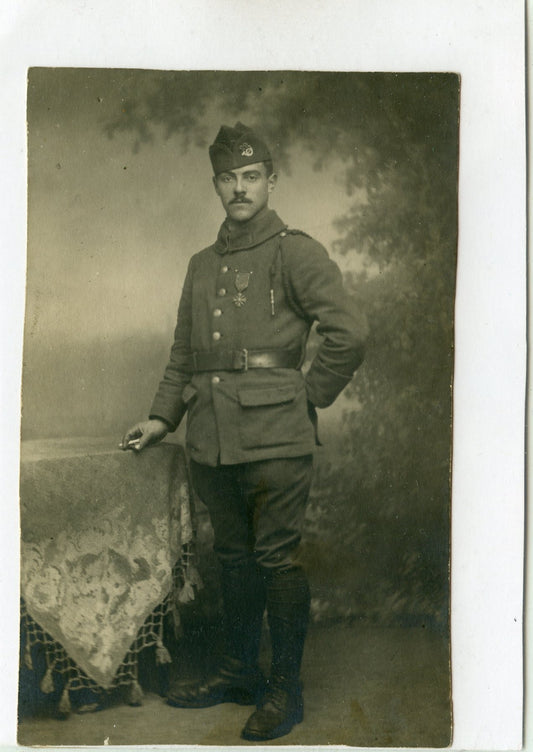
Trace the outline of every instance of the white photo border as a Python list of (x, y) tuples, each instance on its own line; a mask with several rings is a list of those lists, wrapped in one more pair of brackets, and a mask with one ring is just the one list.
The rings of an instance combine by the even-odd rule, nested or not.
[(0, 536), (2, 702), (0, 706), (0, 746), (15, 746), (18, 648), (18, 444), (26, 237), (26, 152), (25, 103), (28, 66), (108, 67), (170, 69), (271, 69), (452, 72), (461, 74), (458, 282), (457, 286), (452, 527), (452, 643), (454, 734), (452, 749), (519, 749), (522, 739), (522, 665), (524, 526), (524, 435), (526, 384), (526, 174), (524, 5), (516, 0), (397, 0), (359, 0), (239, 2), (201, 0), (197, 2), (72, 0), (4, 0), (0, 12), (3, 85), (2, 194), (2, 362), (4, 515)]

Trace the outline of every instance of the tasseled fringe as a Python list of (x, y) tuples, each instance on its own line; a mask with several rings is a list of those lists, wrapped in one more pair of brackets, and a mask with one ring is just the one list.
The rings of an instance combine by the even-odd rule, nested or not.
[(194, 565), (191, 564), (186, 567), (184, 574), (184, 582), (182, 587), (178, 593), (177, 599), (179, 603), (189, 603), (195, 599), (195, 589), (203, 589), (203, 583), (200, 575), (197, 569)]
[(187, 580), (183, 585), (178, 594), (178, 602), (183, 604), (188, 603), (194, 600), (195, 596), (194, 589), (193, 585)]
[(58, 711), (61, 716), (69, 716), (72, 710), (70, 700), (69, 685), (67, 684), (64, 689), (62, 693), (60, 701), (58, 705)]
[(191, 583), (191, 584), (199, 589), (203, 589), (203, 582), (199, 573), (196, 567), (192, 564), (187, 566), (185, 579)]
[(172, 663), (172, 659), (170, 654), (167, 648), (163, 644), (162, 640), (158, 640), (156, 644), (156, 665), (162, 665)]
[(133, 680), (130, 685), (130, 690), (128, 704), (131, 706), (140, 706), (143, 704), (143, 700), (144, 696), (141, 688), (137, 680)]
[(40, 683), (40, 688), (43, 693), (49, 694), (54, 692), (53, 671), (55, 665), (55, 661), (48, 666), (43, 678)]
[(31, 652), (31, 646), (30, 641), (28, 635), (25, 642), (24, 659), (25, 666), (28, 670), (33, 671), (33, 664)]
[(163, 622), (161, 622), (159, 626), (159, 633), (158, 638), (156, 644), (156, 665), (162, 665), (172, 663), (172, 659), (170, 654), (167, 648), (165, 647), (163, 642), (164, 630)]

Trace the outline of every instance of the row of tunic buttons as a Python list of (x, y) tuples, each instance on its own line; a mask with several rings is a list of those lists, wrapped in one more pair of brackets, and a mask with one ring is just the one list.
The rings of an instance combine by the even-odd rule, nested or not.
[[(223, 265), (220, 269), (221, 274), (225, 274), (229, 271), (229, 267), (227, 265)], [(222, 297), (226, 295), (227, 290), (224, 288), (220, 288), (218, 291), (218, 295)]]
[[(227, 292), (226, 288), (223, 287), (218, 290), (218, 295), (219, 297), (223, 297), (225, 296)], [(225, 274), (229, 271), (229, 267), (227, 265), (223, 265), (220, 269), (221, 274)]]
[[(222, 334), (218, 331), (214, 331), (211, 338), (215, 341), (220, 341)], [(222, 315), (222, 311), (219, 307), (213, 310), (213, 315), (216, 319)], [(220, 288), (217, 293), (219, 297), (224, 297), (227, 292), (226, 288)], [(220, 272), (226, 274), (229, 270), (227, 265), (221, 266)], [(217, 383), (220, 379), (217, 377), (213, 377), (213, 383)], [(218, 379), (216, 382), (215, 379)]]
[[(222, 313), (221, 309), (217, 308), (213, 310), (213, 316), (216, 318), (221, 317)], [(221, 337), (221, 332), (215, 331), (212, 336), (214, 341), (218, 341)], [(220, 377), (215, 375), (211, 378), (212, 384), (220, 384)], [(218, 291), (218, 296), (222, 297), (226, 295), (226, 289), (221, 287)], [(228, 267), (224, 265), (220, 271), (223, 273), (227, 273)]]

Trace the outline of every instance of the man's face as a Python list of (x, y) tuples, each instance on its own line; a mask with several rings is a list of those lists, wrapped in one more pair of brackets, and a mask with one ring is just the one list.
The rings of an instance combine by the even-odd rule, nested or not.
[(237, 222), (245, 222), (253, 217), (268, 204), (269, 195), (274, 189), (277, 177), (274, 173), (267, 177), (266, 165), (262, 162), (220, 173), (213, 178), (215, 189), (229, 218)]

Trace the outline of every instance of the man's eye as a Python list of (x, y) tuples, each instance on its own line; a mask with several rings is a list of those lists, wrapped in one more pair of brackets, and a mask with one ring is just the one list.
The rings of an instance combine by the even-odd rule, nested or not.
[(253, 174), (249, 174), (251, 175), (248, 175), (248, 180), (252, 182), (255, 182), (257, 180), (258, 176)]

